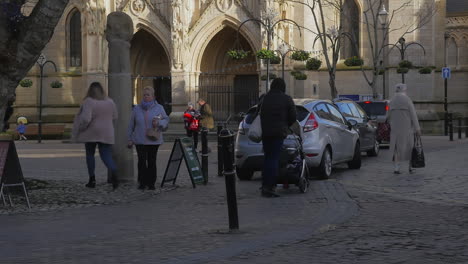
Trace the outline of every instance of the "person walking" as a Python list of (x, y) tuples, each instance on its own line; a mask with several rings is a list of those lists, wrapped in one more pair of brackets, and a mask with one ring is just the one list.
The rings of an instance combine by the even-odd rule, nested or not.
[(262, 175), (262, 183), (261, 194), (265, 197), (279, 197), (275, 190), (279, 169), (280, 154), (284, 139), (285, 139), (288, 133), (288, 127), (292, 125), (296, 120), (296, 112), (294, 103), (291, 97), (285, 94), (286, 85), (283, 79), (279, 78), (276, 78), (272, 81), (270, 91), (264, 96), (260, 106), (260, 112), (262, 132), (262, 140), (264, 155), (264, 163)]
[(199, 110), (200, 114), (200, 126), (204, 129), (213, 129), (214, 127), (214, 121), (213, 114), (212, 110), (210, 106), (204, 99), (200, 98), (198, 101), (199, 106), (200, 106)]
[(199, 127), (199, 122), (200, 112), (195, 109), (193, 104), (188, 102), (188, 106), (183, 116), (184, 118), (184, 128), (185, 126), (187, 136), (193, 138), (193, 149), (197, 151), (198, 141)]
[(420, 136), (421, 132), (413, 101), (406, 95), (407, 88), (406, 84), (399, 83), (395, 87), (395, 94), (391, 100), (389, 106), (389, 110), (387, 113), (387, 120), (390, 125), (391, 130), (390, 135), (390, 153), (393, 153), (394, 174), (400, 174), (400, 162), (407, 162), (409, 167), (409, 172), (412, 173), (413, 169), (410, 162), (412, 149), (414, 145), (414, 139), (415, 135)]
[(19, 121), (19, 123), (17, 127), (16, 128), (17, 133), (18, 131), (19, 136), (19, 140), (27, 140), (27, 139), (24, 134), (25, 134), (26, 130), (26, 125), (21, 121)]
[(150, 190), (155, 190), (155, 184), (157, 177), (157, 165), (156, 167), (157, 154), (159, 147), (163, 142), (163, 137), (162, 132), (168, 127), (169, 119), (164, 109), (155, 99), (155, 90), (151, 87), (145, 87), (143, 90), (143, 98), (142, 102), (134, 107), (131, 116), (128, 127), (128, 147), (130, 148), (134, 145), (136, 146), (138, 161), (138, 189), (143, 190), (147, 187)]
[(98, 82), (93, 82), (90, 86), (80, 108), (79, 112), (75, 117), (72, 133), (72, 138), (77, 142), (81, 142), (85, 144), (86, 156), (86, 161), (89, 177), (89, 181), (85, 186), (89, 188), (95, 188), (96, 184), (95, 171), (95, 154), (96, 146), (98, 146), (100, 158), (111, 173), (111, 177), (113, 188), (116, 189), (119, 184), (116, 173), (116, 165), (112, 157), (112, 146), (115, 142), (114, 123), (118, 116), (116, 106), (113, 100), (106, 95), (102, 85)]

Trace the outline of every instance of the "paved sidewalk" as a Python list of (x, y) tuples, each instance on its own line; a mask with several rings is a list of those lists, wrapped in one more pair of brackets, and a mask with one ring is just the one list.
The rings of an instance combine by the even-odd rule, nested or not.
[[(136, 191), (136, 186), (129, 185), (111, 193), (105, 182), (105, 171), (99, 161), (97, 179), (100, 184), (96, 190), (89, 190), (83, 186), (87, 177), (82, 146), (51, 141), (41, 145), (30, 142), (17, 143), (21, 163), (25, 176), (55, 182), (63, 181), (74, 184), (82, 197), (88, 197), (94, 192), (107, 196), (113, 195), (119, 199), (106, 205), (78, 208), (62, 207), (40, 212), (0, 215), (0, 255), (5, 263), (221, 263), (225, 260), (237, 257), (235, 263), (249, 263), (251, 258), (257, 260), (264, 250), (279, 249), (283, 245), (293, 245), (320, 235), (341, 225), (359, 213), (359, 204), (348, 195), (348, 189), (353, 193), (360, 192), (398, 197), (402, 199), (430, 201), (436, 203), (467, 203), (458, 194), (467, 186), (463, 161), (467, 155), (468, 140), (449, 142), (447, 138), (437, 137), (423, 137), (428, 167), (420, 170), (414, 175), (401, 174), (397, 179), (392, 173), (388, 150), (382, 150), (378, 158), (364, 157), (362, 170), (348, 170), (339, 165), (334, 171), (333, 179), (328, 181), (312, 181), (309, 192), (301, 195), (294, 185), (288, 190), (281, 190), (282, 197), (277, 199), (260, 198), (258, 189), (260, 182), (257, 174), (254, 181), (237, 183), (239, 214), (241, 231), (237, 234), (225, 234), (228, 225), (224, 178), (216, 176), (216, 146), (211, 144), (213, 151), (210, 155), (210, 183), (193, 190), (184, 166), (177, 182), (179, 187), (170, 191), (148, 192)], [(172, 144), (164, 144), (158, 157), (158, 182), (160, 182)], [(293, 263), (306, 263), (299, 258), (290, 253)], [(136, 193), (138, 198), (125, 198), (126, 193)], [(413, 178), (412, 183), (405, 183), (405, 178)], [(260, 255), (251, 256), (248, 252), (260, 252)], [(270, 259), (269, 263), (276, 263)]]

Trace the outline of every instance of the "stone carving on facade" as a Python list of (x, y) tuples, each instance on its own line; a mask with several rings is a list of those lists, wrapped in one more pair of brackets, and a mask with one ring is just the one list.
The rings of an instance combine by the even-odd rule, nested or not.
[(233, 0), (216, 0), (216, 4), (218, 9), (222, 12), (226, 12), (230, 9), (233, 4)]
[(144, 0), (133, 0), (132, 3), (132, 8), (135, 12), (139, 13), (143, 12), (146, 7), (146, 4)]
[(172, 31), (171, 35), (173, 43), (173, 67), (176, 69), (183, 69), (183, 51), (189, 49), (188, 30), (190, 25), (193, 12), (193, 1), (172, 0)]
[(468, 17), (449, 17), (451, 18), (447, 18), (447, 27), (450, 28), (458, 28), (456, 27), (468, 28)]
[(102, 1), (96, 0), (87, 0), (85, 7), (86, 21), (86, 25), (87, 33), (91, 35), (102, 35), (106, 26), (106, 11), (103, 5)]
[(127, 5), (128, 1), (129, 0), (115, 0), (115, 6), (116, 10), (121, 11), (122, 11), (125, 6)]

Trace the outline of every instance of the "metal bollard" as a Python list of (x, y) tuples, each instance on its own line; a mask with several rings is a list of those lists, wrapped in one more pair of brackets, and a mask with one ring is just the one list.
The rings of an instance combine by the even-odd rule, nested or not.
[(234, 231), (239, 229), (238, 216), (237, 204), (236, 191), (236, 183), (234, 165), (234, 135), (231, 131), (226, 128), (220, 131), (219, 137), (221, 138), (222, 144), (224, 167), (224, 172), (226, 189), (227, 201), (228, 205), (229, 227), (230, 231)]
[(208, 130), (207, 128), (202, 128), (201, 134), (202, 152), (202, 171), (204, 179), (204, 184), (207, 184), (208, 182), (208, 142), (207, 138)]
[(460, 118), (458, 118), (458, 139), (461, 139), (462, 138), (461, 134), (462, 136), (462, 119)]
[(453, 141), (453, 121), (452, 117), (453, 117), (452, 113), (449, 113), (448, 116), (448, 121), (449, 135), (450, 141)]
[(465, 136), (467, 139), (468, 135), (468, 117), (466, 118), (465, 119)]
[(223, 126), (222, 125), (218, 125), (217, 127), (218, 143), (218, 147), (217, 145), (218, 151), (218, 176), (223, 176), (223, 166), (224, 168), (223, 161), (222, 142), (222, 140), (220, 136), (219, 136), (221, 131), (223, 128)]
[(449, 127), (448, 123), (449, 122), (448, 120), (448, 115), (449, 115), (446, 111), (444, 114), (444, 135), (447, 136), (448, 134), (448, 125)]

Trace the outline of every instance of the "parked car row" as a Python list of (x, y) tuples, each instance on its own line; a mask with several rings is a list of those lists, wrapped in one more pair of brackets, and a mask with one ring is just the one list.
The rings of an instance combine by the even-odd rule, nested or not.
[[(375, 123), (357, 103), (347, 100), (340, 100), (333, 102), (329, 100), (311, 99), (294, 99), (297, 115), (297, 119), (302, 129), (302, 144), (306, 163), (311, 174), (315, 175), (323, 179), (329, 178), (332, 172), (332, 168), (335, 164), (346, 163), (350, 169), (359, 169), (361, 165), (361, 152), (367, 152), (368, 156), (377, 156), (379, 152), (379, 143), (377, 137), (377, 128)], [(248, 131), (257, 113), (257, 106), (252, 106), (240, 123), (235, 146), (235, 161), (238, 178), (242, 180), (248, 180), (252, 178), (254, 172), (262, 170), (263, 164), (263, 158), (262, 143), (256, 143), (248, 139)]]

